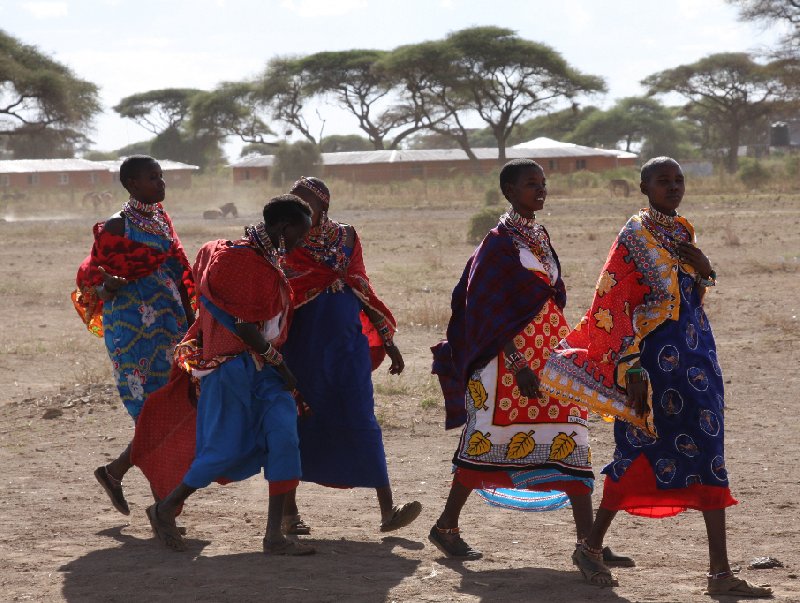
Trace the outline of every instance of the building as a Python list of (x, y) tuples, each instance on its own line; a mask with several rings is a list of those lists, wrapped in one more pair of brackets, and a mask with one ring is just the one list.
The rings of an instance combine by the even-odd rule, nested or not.
[[(162, 169), (167, 187), (182, 188), (190, 188), (192, 183), (192, 176), (194, 172), (199, 170), (199, 166), (192, 165), (165, 159), (159, 159), (158, 161)], [(124, 159), (96, 162), (105, 165), (112, 175), (112, 180), (115, 184), (119, 182), (119, 168)]]
[[(93, 161), (82, 159), (32, 159), (28, 160), (0, 160), (0, 189), (23, 191), (41, 189), (81, 189), (88, 190), (109, 189), (119, 182), (119, 166), (123, 160), (105, 161)], [(187, 188), (191, 186), (192, 173), (200, 167), (169, 160), (159, 160), (168, 186)]]
[[(477, 148), (472, 150), (478, 160), (472, 162), (462, 149), (423, 150), (386, 150), (322, 153), (321, 177), (342, 179), (353, 182), (371, 183), (410, 179), (446, 178), (463, 175), (488, 173), (498, 168), (498, 150), (494, 148)], [(618, 167), (636, 165), (638, 157), (634, 154), (622, 151), (598, 149), (560, 142), (545, 138), (538, 138), (532, 141), (511, 147), (506, 150), (507, 159), (530, 158), (539, 162), (548, 173), (568, 173), (582, 170), (602, 171)], [(274, 156), (249, 156), (230, 165), (234, 184), (266, 181), (270, 178), (274, 163)]]
[(29, 160), (0, 160), (0, 189), (15, 189), (19, 190), (42, 189), (85, 189), (108, 188), (113, 182), (112, 176), (107, 167), (98, 162), (81, 159), (31, 159)]

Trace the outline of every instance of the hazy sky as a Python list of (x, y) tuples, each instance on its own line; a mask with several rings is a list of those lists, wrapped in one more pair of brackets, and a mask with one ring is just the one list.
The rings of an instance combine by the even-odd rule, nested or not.
[[(638, 81), (656, 71), (694, 61), (713, 52), (754, 50), (773, 43), (780, 33), (736, 21), (736, 11), (721, 0), (339, 0), (0, 0), (0, 28), (26, 43), (33, 44), (71, 68), (78, 76), (98, 84), (105, 113), (95, 121), (94, 148), (109, 150), (150, 137), (149, 133), (133, 122), (119, 118), (110, 108), (126, 95), (158, 88), (175, 87), (213, 88), (218, 82), (245, 79), (258, 73), (272, 56), (358, 48), (390, 49), (399, 45), (441, 38), (449, 32), (474, 25), (496, 25), (516, 29), (522, 37), (547, 44), (559, 51), (572, 66), (586, 73), (605, 77), (609, 93), (583, 102), (608, 106), (617, 98), (643, 93)], [(359, 133), (353, 117), (324, 105), (318, 109), (325, 121), (324, 134)]]

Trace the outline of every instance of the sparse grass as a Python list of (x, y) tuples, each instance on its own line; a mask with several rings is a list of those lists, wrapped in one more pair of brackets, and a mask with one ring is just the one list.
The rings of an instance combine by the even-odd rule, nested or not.
[(420, 407), (425, 410), (429, 410), (437, 408), (443, 404), (441, 400), (431, 397), (424, 397), (420, 402)]
[(741, 245), (741, 240), (736, 230), (732, 224), (728, 222), (723, 228), (723, 244), (728, 247), (737, 247)]

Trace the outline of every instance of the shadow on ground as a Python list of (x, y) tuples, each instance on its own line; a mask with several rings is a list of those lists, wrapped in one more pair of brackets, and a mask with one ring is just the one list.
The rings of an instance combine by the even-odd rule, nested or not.
[(397, 548), (418, 549), (419, 543), (399, 538), (388, 538), (380, 542), (326, 541), (302, 540), (317, 546), (318, 554), (306, 557), (267, 557), (259, 552), (253, 552), (205, 557), (200, 555), (209, 541), (188, 539), (189, 550), (179, 554), (165, 549), (151, 539), (144, 540), (123, 533), (119, 527), (101, 531), (97, 535), (115, 538), (121, 546), (91, 552), (62, 566), (59, 570), (65, 573), (62, 593), (65, 600), (73, 602), (160, 601), (249, 601), (384, 601), (391, 589), (416, 571), (420, 562), (394, 554)]

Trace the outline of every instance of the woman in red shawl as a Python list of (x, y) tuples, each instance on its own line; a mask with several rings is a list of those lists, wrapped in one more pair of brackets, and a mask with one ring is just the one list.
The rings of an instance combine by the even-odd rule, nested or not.
[[(302, 401), (310, 411), (300, 420), (299, 429), (303, 480), (334, 487), (367, 487), (376, 489), (381, 515), (380, 531), (387, 532), (409, 525), (421, 512), (421, 504), (417, 501), (394, 506), (380, 428), (375, 416), (371, 373), (387, 354), (391, 361), (389, 373), (400, 374), (404, 368), (403, 357), (393, 340), (396, 324), (392, 314), (372, 290), (364, 265), (361, 244), (353, 226), (332, 221), (327, 215), (331, 195), (323, 181), (316, 178), (301, 177), (290, 191), (309, 203), (313, 211), (313, 227), (304, 241), (287, 258), (286, 270), (293, 290), (295, 314), (283, 352), (287, 363), (296, 376)], [(284, 509), (284, 526), (288, 533), (307, 534), (311, 529), (301, 520), (293, 497)]]
[[(136, 421), (146, 398), (168, 381), (174, 348), (195, 318), (191, 303), (193, 287), (189, 264), (170, 219), (161, 204), (165, 196), (165, 184), (160, 166), (152, 157), (132, 155), (120, 165), (120, 181), (131, 196), (120, 211), (94, 227), (95, 240), (90, 255), (80, 266), (77, 277), (77, 288), (72, 295), (75, 307), (90, 332), (105, 339), (120, 396), (131, 417)], [(107, 465), (98, 467), (93, 473), (117, 510), (126, 516), (130, 512), (120, 484), (131, 465), (129, 444), (119, 457)]]

